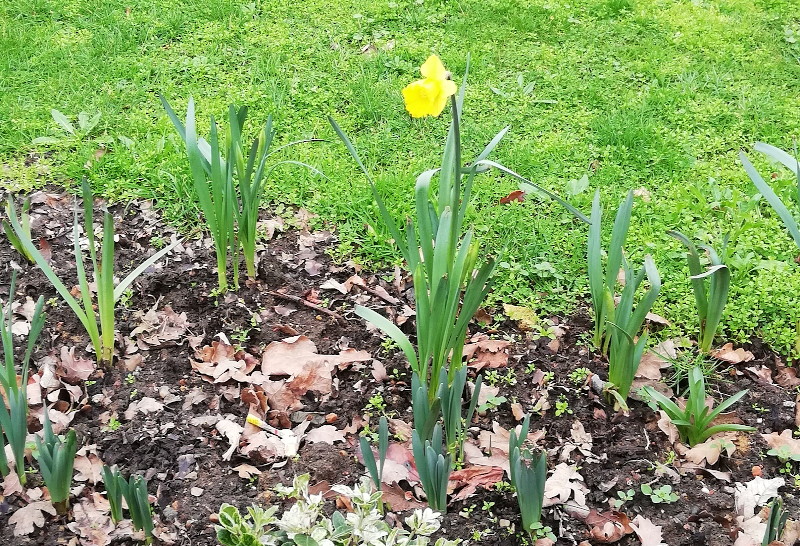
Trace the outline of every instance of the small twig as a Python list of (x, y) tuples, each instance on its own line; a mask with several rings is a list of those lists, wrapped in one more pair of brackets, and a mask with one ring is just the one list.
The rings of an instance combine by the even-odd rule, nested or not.
[(390, 295), (388, 292), (382, 293), (370, 287), (365, 284), (360, 284), (354, 283), (353, 286), (360, 289), (365, 291), (371, 295), (376, 297), (390, 304), (394, 305), (400, 303), (400, 300)]
[(348, 324), (347, 320), (336, 312), (320, 306), (300, 297), (279, 292), (267, 290), (266, 293), (271, 295), (274, 297), (301, 304), (314, 310), (325, 314), (333, 318), (342, 325)]

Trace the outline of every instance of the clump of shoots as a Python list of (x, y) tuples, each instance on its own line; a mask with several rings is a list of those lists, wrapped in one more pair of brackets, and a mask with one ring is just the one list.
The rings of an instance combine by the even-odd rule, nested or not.
[(746, 432), (755, 431), (753, 427), (743, 425), (726, 423), (715, 425), (711, 424), (719, 415), (747, 394), (748, 390), (741, 391), (728, 398), (713, 409), (706, 404), (707, 395), (705, 385), (705, 378), (700, 367), (693, 367), (689, 373), (689, 394), (684, 407), (680, 407), (674, 402), (651, 387), (643, 387), (644, 391), (667, 415), (678, 430), (682, 441), (687, 442), (692, 447), (703, 442), (715, 434), (730, 431)]
[(8, 304), (4, 315), (0, 321), (0, 339), (2, 343), (4, 358), (0, 371), (0, 385), (8, 405), (0, 398), (0, 474), (6, 476), (10, 471), (9, 463), (6, 457), (4, 436), (10, 446), (14, 459), (14, 465), (21, 484), (26, 484), (24, 461), (26, 441), (28, 431), (27, 427), (28, 407), (27, 389), (29, 365), (35, 344), (43, 328), (45, 317), (43, 310), (44, 298), (40, 296), (35, 306), (31, 321), (27, 349), (24, 355), (19, 376), (15, 363), (12, 328), (13, 320), (12, 303), (16, 288), (16, 271), (14, 269), (10, 285)]
[(69, 430), (65, 438), (54, 435), (47, 408), (44, 407), (44, 421), (43, 438), (37, 435), (35, 439), (37, 458), (40, 468), (40, 472), (49, 492), (51, 500), (58, 513), (63, 515), (67, 513), (70, 490), (77, 447), (77, 438), (74, 430)]
[(93, 198), (88, 182), (84, 177), (82, 185), (83, 209), (84, 216), (83, 231), (88, 243), (90, 261), (97, 293), (96, 300), (92, 296), (92, 289), (86, 272), (81, 244), (81, 230), (78, 218), (78, 207), (75, 208), (72, 234), (73, 240), (73, 255), (76, 265), (80, 294), (78, 299), (55, 273), (48, 261), (36, 247), (17, 216), (12, 199), (8, 200), (9, 222), (22, 247), (28, 252), (62, 298), (73, 311), (85, 329), (90, 339), (98, 361), (108, 365), (113, 360), (115, 336), (115, 306), (135, 280), (147, 269), (178, 245), (177, 241), (151, 256), (115, 286), (114, 281), (114, 221), (112, 215), (106, 210), (103, 216), (103, 236), (98, 257), (93, 222)]
[[(691, 277), (690, 278), (698, 313), (700, 330), (698, 340), (700, 351), (706, 353), (710, 352), (714, 337), (721, 321), (724, 308), (727, 302), (730, 285), (730, 269), (725, 265), (717, 252), (711, 247), (707, 245), (695, 245), (688, 237), (677, 231), (669, 231), (668, 234), (679, 240), (687, 249), (686, 255)], [(698, 248), (705, 251), (708, 255), (710, 262), (710, 266), (705, 272), (701, 262), (701, 258)], [(723, 243), (722, 251), (723, 255), (727, 246), (727, 236)]]

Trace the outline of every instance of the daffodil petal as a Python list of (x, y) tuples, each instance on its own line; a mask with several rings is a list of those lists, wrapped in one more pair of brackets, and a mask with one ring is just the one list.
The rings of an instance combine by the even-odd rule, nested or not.
[(405, 104), (407, 110), (412, 117), (417, 118), (432, 115), (432, 106), (440, 93), (440, 86), (436, 85), (435, 80), (417, 80), (406, 86), (402, 91)]
[(427, 79), (446, 80), (448, 76), (448, 73), (441, 61), (439, 57), (435, 55), (431, 55), (420, 68), (420, 71), (423, 77)]

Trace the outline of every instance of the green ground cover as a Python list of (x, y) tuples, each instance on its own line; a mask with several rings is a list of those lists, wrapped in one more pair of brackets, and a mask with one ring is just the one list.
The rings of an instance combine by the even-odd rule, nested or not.
[[(132, 0), (17, 0), (0, 4), (0, 180), (11, 189), (29, 189), (49, 181), (73, 187), (85, 173), (97, 191), (112, 199), (154, 198), (172, 223), (197, 219), (183, 147), (156, 97), (160, 91), (179, 109), (194, 95), (199, 120), (224, 116), (228, 102), (250, 105), (254, 121), (273, 113), (281, 141), (320, 136), (331, 142), (292, 149), (291, 153), (327, 173), (328, 181), (301, 171), (285, 171), (268, 186), (266, 198), (273, 203), (301, 205), (336, 225), (341, 242), (336, 254), (379, 267), (400, 258), (388, 245), (367, 185), (328, 126), (326, 116), (331, 113), (351, 137), (374, 173), (389, 206), (399, 218), (412, 211), (410, 198), (416, 174), (437, 164), (447, 126), (445, 119), (412, 120), (404, 111), (399, 89), (418, 77), (418, 65), (435, 51), (460, 80), (467, 51), (473, 55), (464, 118), (464, 147), (477, 153), (504, 124), (513, 127), (494, 157), (532, 180), (566, 196), (587, 214), (595, 188), (601, 189), (606, 209), (615, 208), (628, 189), (638, 189), (628, 249), (638, 263), (645, 252), (653, 254), (665, 284), (655, 311), (674, 322), (663, 334), (696, 333), (693, 303), (681, 246), (664, 232), (673, 228), (715, 245), (725, 232), (732, 231), (732, 292), (723, 323), (724, 335), (739, 342), (757, 334), (785, 354), (797, 354), (800, 289), (797, 249), (771, 209), (751, 198), (756, 193), (735, 157), (759, 139), (790, 150), (800, 122), (800, 8), (793, 0), (599, 0), (326, 1)], [(489, 252), (502, 253), (495, 299), (531, 306), (544, 313), (571, 312), (586, 296), (586, 229), (554, 204), (531, 197), (524, 203), (498, 204), (499, 199), (518, 187), (509, 179), (493, 175), (479, 179), (472, 216)], [(90, 135), (67, 139), (50, 118), (52, 107), (75, 119), (80, 111), (102, 116)], [(773, 184), (787, 199), (795, 183), (790, 173), (781, 172)], [(34, 146), (33, 139), (44, 136), (57, 137), (60, 143)], [(588, 188), (574, 181), (588, 175)]]

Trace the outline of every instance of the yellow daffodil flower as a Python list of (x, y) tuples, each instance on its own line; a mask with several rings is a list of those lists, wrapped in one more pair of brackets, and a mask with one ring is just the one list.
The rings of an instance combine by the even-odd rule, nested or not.
[(455, 83), (449, 79), (449, 73), (445, 68), (437, 55), (431, 55), (421, 67), (420, 71), (424, 79), (414, 81), (403, 89), (402, 93), (407, 111), (415, 118), (427, 116), (439, 116), (445, 107), (448, 98), (456, 93), (457, 87)]

